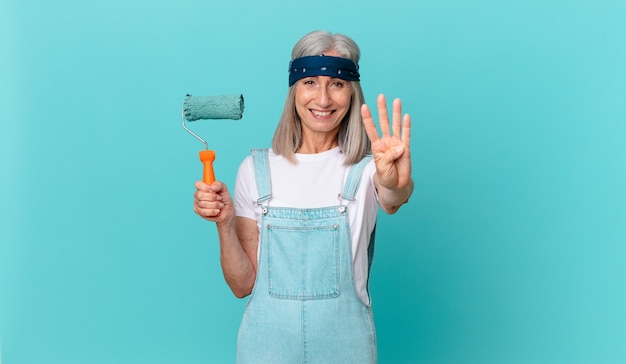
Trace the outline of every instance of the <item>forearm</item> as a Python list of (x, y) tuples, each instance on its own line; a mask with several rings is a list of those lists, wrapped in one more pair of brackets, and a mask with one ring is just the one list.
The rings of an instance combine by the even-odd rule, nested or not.
[(239, 298), (244, 297), (251, 293), (256, 277), (256, 269), (250, 256), (243, 247), (242, 243), (239, 239), (235, 222), (226, 224), (216, 224), (220, 243), (220, 260), (224, 278), (234, 294)]

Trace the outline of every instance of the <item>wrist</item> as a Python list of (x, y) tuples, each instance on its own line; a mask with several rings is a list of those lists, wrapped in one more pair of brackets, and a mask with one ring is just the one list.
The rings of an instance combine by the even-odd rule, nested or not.
[(414, 184), (412, 180), (410, 180), (405, 186), (397, 188), (392, 188), (386, 187), (380, 184), (377, 187), (377, 191), (381, 207), (387, 212), (395, 212), (402, 205), (408, 202), (409, 198), (412, 194), (414, 188)]

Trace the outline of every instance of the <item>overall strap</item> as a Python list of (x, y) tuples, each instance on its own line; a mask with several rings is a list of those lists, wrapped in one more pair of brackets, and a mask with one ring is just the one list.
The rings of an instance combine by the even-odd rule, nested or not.
[(372, 159), (374, 157), (371, 155), (366, 155), (362, 160), (355, 164), (351, 167), (349, 173), (343, 192), (340, 196), (343, 199), (349, 201), (354, 201), (356, 193), (360, 184), (362, 174), (365, 167)]
[(271, 200), (271, 186), (268, 153), (268, 149), (251, 149), (255, 171), (255, 176), (259, 197), (257, 204), (261, 205), (262, 203)]

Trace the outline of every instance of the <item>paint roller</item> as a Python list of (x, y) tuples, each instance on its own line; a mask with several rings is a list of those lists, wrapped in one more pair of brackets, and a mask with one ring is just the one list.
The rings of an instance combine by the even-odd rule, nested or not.
[(203, 177), (203, 181), (208, 184), (212, 184), (215, 180), (213, 165), (215, 158), (215, 151), (208, 148), (208, 143), (202, 138), (185, 126), (185, 120), (191, 122), (199, 120), (218, 119), (225, 119), (238, 120), (242, 118), (244, 103), (243, 95), (239, 94), (235, 95), (203, 96), (193, 96), (189, 94), (184, 98), (182, 112), (182, 127), (205, 145), (205, 149), (199, 152), (200, 159), (204, 166)]

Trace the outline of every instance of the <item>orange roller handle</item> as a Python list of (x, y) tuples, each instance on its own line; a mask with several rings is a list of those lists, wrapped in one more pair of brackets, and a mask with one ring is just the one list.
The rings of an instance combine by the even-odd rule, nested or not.
[(211, 150), (204, 150), (199, 152), (199, 157), (204, 166), (203, 177), (203, 181), (207, 184), (211, 184), (215, 181), (215, 177), (212, 163), (215, 159), (215, 151)]

